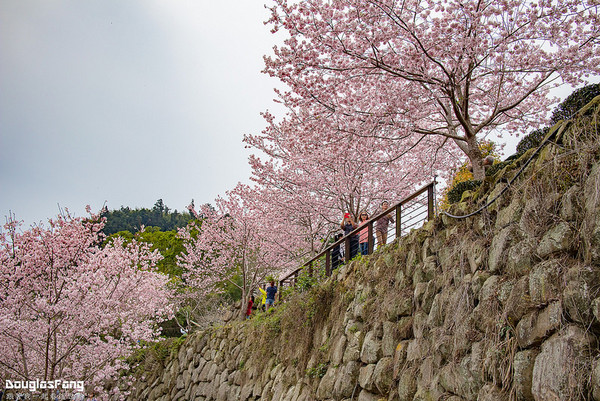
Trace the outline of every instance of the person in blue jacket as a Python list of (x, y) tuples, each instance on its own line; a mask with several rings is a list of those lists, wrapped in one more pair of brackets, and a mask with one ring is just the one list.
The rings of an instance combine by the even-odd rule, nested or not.
[(277, 287), (275, 285), (273, 281), (271, 281), (269, 287), (267, 287), (266, 292), (267, 293), (266, 298), (266, 310), (268, 310), (274, 304), (277, 291)]

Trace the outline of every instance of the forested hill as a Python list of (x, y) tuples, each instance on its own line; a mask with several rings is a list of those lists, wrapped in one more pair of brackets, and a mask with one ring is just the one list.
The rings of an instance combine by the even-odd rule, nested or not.
[(132, 233), (138, 232), (142, 226), (148, 227), (150, 226), (159, 227), (161, 231), (169, 231), (186, 226), (189, 221), (194, 218), (188, 211), (180, 212), (176, 210), (172, 211), (165, 205), (162, 199), (157, 200), (152, 209), (142, 208), (131, 209), (123, 206), (118, 210), (107, 211), (102, 215), (107, 218), (106, 224), (103, 231), (107, 236), (122, 231), (128, 231)]

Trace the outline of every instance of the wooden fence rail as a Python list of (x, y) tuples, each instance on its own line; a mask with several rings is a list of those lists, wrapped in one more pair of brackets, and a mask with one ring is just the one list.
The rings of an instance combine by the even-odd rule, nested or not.
[[(401, 237), (411, 229), (420, 227), (420, 225), (434, 216), (435, 188), (435, 180), (384, 211), (374, 216), (365, 223), (368, 229), (368, 254), (372, 254), (375, 249), (374, 228), (375, 222), (386, 215), (392, 214), (395, 218), (395, 226), (389, 234), (391, 240)], [(351, 237), (365, 229), (365, 225), (361, 225), (350, 233), (333, 243), (302, 266), (290, 273), (279, 281), (279, 290), (296, 283), (299, 275), (305, 268), (310, 276), (319, 273), (329, 277), (334, 269), (342, 263), (348, 263), (355, 252), (351, 249)], [(335, 260), (341, 252), (343, 246), (343, 260)], [(385, 244), (378, 244), (379, 248)]]

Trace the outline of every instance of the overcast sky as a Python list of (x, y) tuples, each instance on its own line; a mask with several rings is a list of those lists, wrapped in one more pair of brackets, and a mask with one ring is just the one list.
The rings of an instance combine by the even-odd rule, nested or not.
[[(242, 142), (243, 134), (258, 134), (266, 125), (259, 113), (268, 109), (278, 115), (283, 113), (272, 100), (278, 81), (263, 74), (263, 55), (272, 53), (272, 46), (280, 41), (263, 23), (269, 14), (260, 0), (0, 0), (0, 223), (11, 212), (28, 225), (56, 216), (60, 206), (81, 217), (88, 203), (96, 212), (106, 203), (109, 209), (151, 207), (159, 197), (172, 209), (184, 210), (193, 198), (197, 205), (212, 201), (249, 177), (248, 154)], [(513, 153), (517, 140), (507, 138), (506, 154)], [(556, 94), (564, 98), (571, 90)]]
[(151, 208), (159, 197), (172, 209), (183, 210), (193, 198), (197, 204), (208, 202), (249, 177), (248, 154), (242, 143), (243, 134), (259, 133), (266, 126), (259, 112), (277, 110), (273, 100), (276, 81), (261, 73), (264, 54), (270, 54), (277, 39), (262, 22), (269, 16), (261, 0), (46, 0), (0, 0), (0, 217), (3, 223), (10, 210), (28, 225), (58, 215), (58, 203), (76, 215), (85, 215), (84, 208), (89, 203), (96, 212), (105, 202), (111, 210), (122, 206)]

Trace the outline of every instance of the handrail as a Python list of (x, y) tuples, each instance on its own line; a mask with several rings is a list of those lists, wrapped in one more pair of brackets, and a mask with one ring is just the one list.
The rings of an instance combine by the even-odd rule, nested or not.
[(428, 220), (432, 219), (434, 215), (434, 191), (436, 182), (434, 178), (434, 181), (422, 187), (414, 193), (398, 202), (392, 206), (366, 221), (366, 223), (358, 227), (348, 234), (336, 241), (300, 267), (279, 280), (280, 287), (291, 277), (296, 275), (302, 270), (306, 268), (312, 273), (312, 264), (324, 256), (326, 257), (326, 275), (331, 275), (331, 252), (335, 247), (340, 246), (345, 243), (347, 252), (345, 254), (346, 262), (349, 262), (350, 252), (350, 238), (366, 228), (368, 228), (368, 254), (372, 253), (374, 249), (373, 228), (373, 224), (381, 218), (392, 213), (396, 212), (396, 238), (401, 237), (401, 228), (402, 206), (428, 191), (427, 208), (427, 216)]

